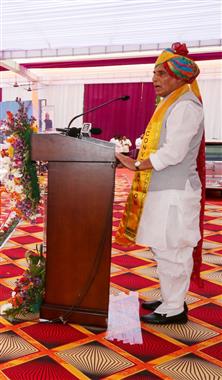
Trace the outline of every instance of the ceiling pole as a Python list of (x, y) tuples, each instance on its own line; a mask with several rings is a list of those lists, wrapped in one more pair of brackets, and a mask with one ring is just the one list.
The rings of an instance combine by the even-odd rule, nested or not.
[(0, 61), (0, 66), (1, 66), (25, 78), (30, 82), (32, 83), (32, 89), (35, 91), (32, 91), (32, 113), (35, 118), (36, 118), (38, 124), (39, 118), (39, 111), (38, 92), (37, 87), (38, 81), (38, 77), (29, 70), (12, 60), (2, 60), (4, 61)]
[(38, 76), (37, 76), (23, 66), (19, 64), (12, 60), (0, 60), (0, 66), (1, 66), (12, 72), (13, 72), (27, 79), (28, 81), (33, 82), (37, 82), (39, 81)]
[(32, 112), (33, 116), (37, 119), (36, 120), (39, 127), (39, 99), (37, 86), (34, 84), (32, 87)]

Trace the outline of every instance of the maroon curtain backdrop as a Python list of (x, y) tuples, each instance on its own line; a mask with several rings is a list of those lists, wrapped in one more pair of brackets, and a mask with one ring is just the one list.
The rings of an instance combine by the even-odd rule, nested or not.
[(155, 95), (152, 83), (118, 83), (114, 84), (88, 84), (84, 86), (84, 112), (90, 109), (106, 102), (112, 99), (127, 95), (131, 98), (126, 101), (119, 100), (105, 106), (84, 116), (83, 121), (92, 123), (92, 128), (101, 128), (103, 133), (98, 136), (94, 135), (94, 137), (109, 141), (114, 135), (124, 135), (130, 138), (134, 148), (135, 139), (144, 131), (155, 107)]

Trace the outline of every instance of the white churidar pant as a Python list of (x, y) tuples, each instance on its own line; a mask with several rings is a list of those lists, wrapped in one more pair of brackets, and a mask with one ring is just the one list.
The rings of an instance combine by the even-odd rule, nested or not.
[(193, 249), (197, 244), (200, 239), (199, 218), (200, 209), (201, 189), (193, 190), (188, 180), (184, 190), (175, 190), (153, 191), (149, 192), (145, 200), (142, 214), (137, 234), (136, 243), (149, 246), (152, 250), (156, 261), (160, 284), (162, 304), (154, 311), (169, 316), (180, 314), (184, 309), (184, 302), (189, 285), (193, 266), (193, 260), (192, 255)]

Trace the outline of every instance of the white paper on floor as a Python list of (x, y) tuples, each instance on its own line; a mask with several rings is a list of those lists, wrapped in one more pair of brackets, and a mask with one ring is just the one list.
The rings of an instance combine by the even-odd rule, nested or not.
[(108, 323), (108, 327), (106, 335), (106, 339), (111, 340), (115, 339), (119, 341), (123, 341), (124, 343), (135, 344), (141, 344), (143, 343), (142, 339), (141, 326), (139, 315), (139, 301), (137, 292), (129, 292), (129, 294), (122, 293), (118, 295), (110, 295), (109, 306)]

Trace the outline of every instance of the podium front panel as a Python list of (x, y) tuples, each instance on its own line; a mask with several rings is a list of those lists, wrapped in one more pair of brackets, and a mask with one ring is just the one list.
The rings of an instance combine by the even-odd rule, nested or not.
[[(114, 193), (115, 167), (114, 148), (110, 150), (110, 145), (108, 149), (107, 158), (104, 151), (107, 147), (101, 146), (101, 163), (98, 159), (99, 151), (95, 144), (88, 144), (94, 147), (92, 151), (96, 152), (97, 158), (94, 162), (92, 153), (91, 161), (86, 161), (82, 158), (81, 143), (75, 142), (75, 149), (78, 145), (77, 161), (74, 161), (73, 145), (71, 144), (70, 162), (68, 159), (69, 155), (66, 151), (66, 161), (55, 161), (56, 155), (51, 145), (50, 157), (54, 159), (48, 162), (48, 189), (47, 212), (47, 239), (46, 282), (46, 294), (40, 313), (41, 317), (46, 319), (67, 318), (69, 322), (93, 326), (106, 327), (108, 315), (111, 253), (112, 231), (112, 212)], [(34, 156), (40, 156), (36, 145)], [(53, 148), (58, 150), (58, 145)], [(44, 157), (49, 153), (45, 152)]]

